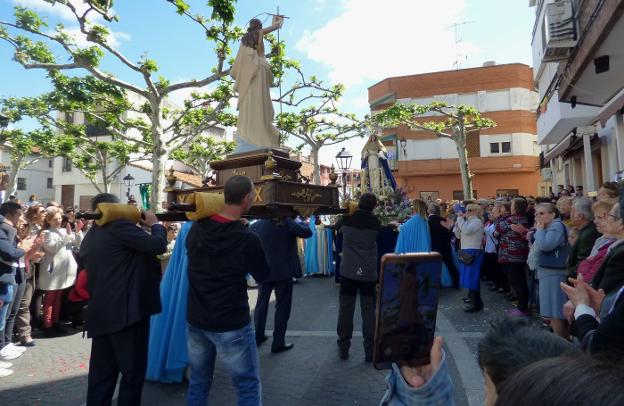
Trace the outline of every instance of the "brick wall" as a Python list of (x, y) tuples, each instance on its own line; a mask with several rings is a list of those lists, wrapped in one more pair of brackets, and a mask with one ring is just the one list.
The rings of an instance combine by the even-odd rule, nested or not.
[(505, 64), (488, 67), (482, 67), (450, 71), (437, 72), (390, 78), (384, 80), (372, 86), (368, 90), (369, 102), (379, 99), (391, 93), (396, 93), (396, 99), (423, 97), (434, 95), (468, 93), (486, 90), (497, 90), (515, 87), (533, 90), (534, 84), (532, 68), (523, 64)]

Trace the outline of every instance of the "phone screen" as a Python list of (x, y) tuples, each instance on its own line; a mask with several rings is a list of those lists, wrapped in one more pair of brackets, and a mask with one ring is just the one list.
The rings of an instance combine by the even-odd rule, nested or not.
[(430, 352), (434, 337), (441, 275), (441, 256), (436, 253), (423, 254), (386, 255), (382, 261), (382, 273), (380, 283), (380, 293), (377, 306), (377, 322), (375, 336), (374, 362), (377, 369), (389, 368), (391, 363), (403, 361), (413, 366), (429, 364)]

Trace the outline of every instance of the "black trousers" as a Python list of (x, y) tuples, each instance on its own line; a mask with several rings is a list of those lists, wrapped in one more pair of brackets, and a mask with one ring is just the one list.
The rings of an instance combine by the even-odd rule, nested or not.
[(353, 331), (353, 321), (355, 310), (355, 304), (358, 291), (360, 296), (360, 306), (362, 321), (362, 330), (364, 341), (364, 349), (366, 354), (372, 354), (375, 322), (375, 292), (376, 282), (372, 282), (358, 281), (342, 277), (341, 281), (339, 303), (340, 301), (337, 326), (338, 342), (339, 347), (349, 349)]
[(443, 261), (447, 268), (452, 279), (454, 289), (459, 287), (459, 271), (456, 266), (453, 257), (450, 245), (449, 247), (440, 251)]
[(523, 263), (504, 263), (503, 266), (509, 278), (510, 284), (513, 291), (518, 300), (518, 309), (524, 312), (528, 312), (528, 301), (529, 295), (526, 274), (525, 269), (527, 264)]
[(88, 304), (88, 300), (81, 301), (77, 302), (66, 300), (63, 305), (61, 316), (64, 318), (71, 321), (76, 324), (81, 324), (85, 322), (87, 313)]
[(106, 406), (111, 405), (112, 398), (120, 371), (122, 375), (119, 392), (118, 405), (122, 406), (140, 405), (142, 389), (146, 375), (148, 350), (149, 330), (150, 323), (149, 318), (132, 325), (116, 333), (92, 338), (92, 344), (87, 394), (87, 406)]
[(259, 284), (259, 289), (256, 306), (254, 313), (255, 334), (257, 338), (264, 337), (270, 299), (271, 293), (274, 289), (276, 298), (275, 307), (275, 314), (273, 338), (272, 348), (277, 348), (285, 345), (285, 336), (287, 328), (287, 324), (291, 313), (293, 285), (292, 279), (288, 279), (271, 282), (263, 282)]

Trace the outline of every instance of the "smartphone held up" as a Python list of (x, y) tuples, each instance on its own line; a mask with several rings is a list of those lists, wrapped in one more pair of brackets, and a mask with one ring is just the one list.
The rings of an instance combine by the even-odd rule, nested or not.
[(373, 361), (376, 369), (387, 369), (394, 363), (416, 366), (428, 364), (434, 337), (441, 278), (442, 258), (440, 253), (387, 254), (382, 257), (377, 308)]

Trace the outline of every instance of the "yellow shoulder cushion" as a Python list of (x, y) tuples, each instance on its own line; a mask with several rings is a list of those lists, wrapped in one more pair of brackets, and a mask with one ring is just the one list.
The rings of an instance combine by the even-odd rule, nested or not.
[(224, 196), (221, 194), (215, 193), (195, 192), (195, 201), (196, 211), (187, 213), (186, 215), (189, 220), (194, 221), (209, 217), (222, 211), (225, 205), (224, 200)]
[(95, 222), (98, 226), (102, 226), (119, 219), (126, 219), (138, 224), (141, 215), (140, 210), (135, 206), (117, 203), (99, 203), (97, 207), (97, 211), (101, 212), (102, 216), (99, 220), (95, 220)]
[(350, 202), (349, 205), (349, 215), (353, 215), (358, 208), (359, 207), (357, 202)]

